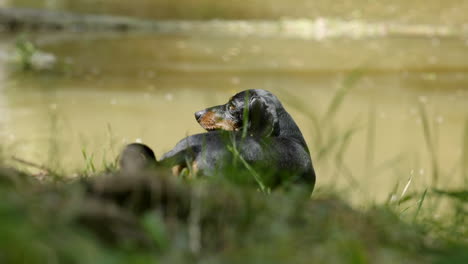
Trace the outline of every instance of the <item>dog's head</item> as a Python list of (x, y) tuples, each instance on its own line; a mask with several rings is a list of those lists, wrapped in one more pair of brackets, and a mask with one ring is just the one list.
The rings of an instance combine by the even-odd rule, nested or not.
[(270, 136), (275, 135), (278, 131), (278, 109), (282, 107), (278, 99), (268, 91), (255, 89), (256, 90), (246, 90), (235, 95), (225, 104), (212, 107), (196, 112), (195, 117), (201, 126), (208, 131), (218, 130), (235, 131), (243, 130), (246, 125), (247, 132), (252, 135), (261, 136)]

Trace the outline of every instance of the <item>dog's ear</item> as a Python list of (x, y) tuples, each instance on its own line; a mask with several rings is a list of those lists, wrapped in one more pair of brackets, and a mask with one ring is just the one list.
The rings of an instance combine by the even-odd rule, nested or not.
[(254, 96), (250, 99), (249, 106), (249, 121), (248, 130), (249, 134), (254, 136), (267, 137), (272, 135), (278, 125), (278, 119), (275, 107), (267, 103), (265, 99), (261, 97)]

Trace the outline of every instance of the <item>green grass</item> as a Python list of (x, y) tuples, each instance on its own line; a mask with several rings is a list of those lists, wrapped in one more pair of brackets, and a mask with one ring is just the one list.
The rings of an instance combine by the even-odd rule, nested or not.
[(23, 36), (19, 36), (16, 42), (16, 51), (18, 55), (19, 61), (18, 63), (21, 70), (24, 71), (28, 71), (32, 69), (33, 68), (33, 64), (32, 59), (35, 53), (39, 52), (38, 51), (36, 47), (32, 42), (28, 40), (26, 36), (22, 35)]
[[(220, 177), (206, 180), (184, 181), (170, 176), (167, 171), (156, 171), (134, 175), (106, 174), (66, 183), (62, 181), (39, 182), (33, 176), (6, 169), (0, 169), (0, 192), (3, 198), (0, 202), (0, 233), (3, 238), (0, 242), (0, 260), (4, 263), (180, 263), (191, 263), (195, 261), (213, 263), (332, 263), (466, 263), (468, 248), (465, 216), (466, 212), (466, 192), (429, 191), (403, 199), (408, 193), (402, 193), (398, 202), (372, 206), (367, 210), (355, 210), (330, 190), (319, 189), (310, 199), (307, 192), (299, 188), (277, 190), (269, 194), (258, 191), (256, 187), (235, 184)], [(446, 204), (454, 214), (449, 218), (435, 219), (424, 201), (429, 197), (439, 199), (446, 196), (451, 198)], [(418, 206), (414, 215), (407, 215), (403, 212), (406, 204), (415, 202)]]

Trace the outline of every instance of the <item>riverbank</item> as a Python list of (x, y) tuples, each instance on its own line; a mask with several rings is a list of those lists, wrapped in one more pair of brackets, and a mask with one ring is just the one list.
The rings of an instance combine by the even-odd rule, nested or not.
[(97, 14), (86, 14), (43, 9), (19, 8), (0, 8), (0, 31), (9, 32), (54, 32), (58, 31), (73, 32), (112, 32), (116, 33), (139, 32), (158, 34), (193, 34), (211, 36), (232, 36), (243, 37), (247, 36), (321, 40), (327, 38), (350, 38), (354, 39), (382, 37), (438, 37), (465, 38), (468, 34), (468, 27), (464, 24), (413, 23), (393, 21), (377, 21), (361, 19), (343, 19), (331, 17), (263, 19), (250, 20), (230, 19), (225, 20), (213, 19), (209, 20), (185, 19), (178, 20), (168, 19), (146, 19), (129, 16), (121, 16)]
[[(2, 168), (0, 172), (0, 188), (3, 198), (0, 202), (0, 237), (0, 261), (8, 263), (191, 263), (195, 261), (206, 263), (323, 263), (466, 263), (468, 256), (465, 211), (460, 212), (457, 219), (431, 217), (430, 208), (422, 202), (428, 197), (436, 195), (432, 191), (419, 195), (405, 196), (396, 202), (372, 205), (366, 210), (353, 209), (341, 198), (332, 191), (319, 188), (311, 197), (300, 189), (278, 190), (266, 195), (248, 186), (239, 186), (222, 178), (186, 181), (171, 177), (167, 171), (157, 171), (131, 175), (125, 175), (114, 172), (67, 180), (58, 175), (46, 177), (42, 180), (12, 169)], [(420, 206), (415, 213), (408, 215), (400, 205), (419, 201)], [(466, 200), (455, 199), (450, 201), (449, 208), (466, 207)]]

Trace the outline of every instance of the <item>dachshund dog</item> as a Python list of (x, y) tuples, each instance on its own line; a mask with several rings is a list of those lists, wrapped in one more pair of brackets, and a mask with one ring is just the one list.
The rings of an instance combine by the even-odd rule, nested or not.
[[(195, 113), (195, 117), (199, 124), (208, 132), (189, 136), (183, 139), (170, 151), (164, 154), (158, 164), (171, 167), (176, 175), (184, 168), (205, 175), (214, 175), (218, 170), (230, 169), (235, 160), (241, 159), (240, 166), (258, 172), (261, 177), (261, 181), (268, 187), (273, 188), (286, 183), (302, 183), (306, 185), (312, 190), (315, 184), (315, 173), (308, 148), (300, 130), (292, 118), (284, 108), (276, 96), (265, 90), (256, 89), (241, 92), (233, 96), (226, 104), (212, 107)], [(136, 155), (142, 157), (149, 153), (146, 147), (138, 147), (133, 144), (126, 147), (133, 150), (139, 148), (146, 152)], [(121, 156), (121, 166), (125, 167), (125, 155)], [(136, 152), (128, 151), (133, 157)], [(152, 155), (147, 160), (152, 160)]]

